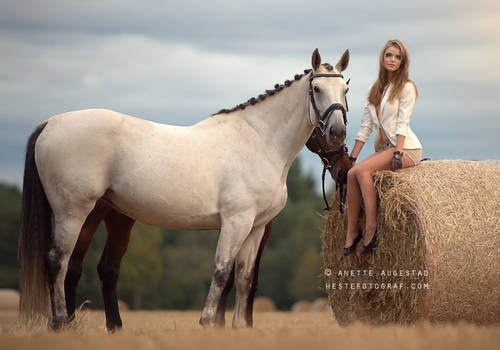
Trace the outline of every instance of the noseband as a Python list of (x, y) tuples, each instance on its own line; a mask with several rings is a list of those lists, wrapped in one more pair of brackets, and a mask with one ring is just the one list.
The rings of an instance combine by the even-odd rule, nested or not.
[[(348, 110), (347, 97), (345, 101), (347, 108), (343, 108), (345, 107), (339, 103), (335, 103), (331, 105), (324, 111), (322, 116), (317, 107), (314, 96), (312, 83), (315, 78), (322, 77), (337, 77), (344, 78), (342, 74), (332, 73), (334, 74), (314, 74), (312, 71), (309, 80), (309, 93), (311, 104), (312, 106), (319, 124), (319, 127), (324, 136), (325, 133), (326, 125), (328, 116), (336, 110), (340, 110), (342, 113), (345, 127), (347, 124), (347, 116), (346, 114)], [(348, 84), (350, 80), (346, 83)]]

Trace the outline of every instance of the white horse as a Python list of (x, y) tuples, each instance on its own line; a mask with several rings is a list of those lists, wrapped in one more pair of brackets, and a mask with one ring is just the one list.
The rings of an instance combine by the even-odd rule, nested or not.
[(51, 324), (54, 329), (71, 320), (74, 312), (74, 293), (81, 271), (81, 262), (99, 222), (105, 221), (108, 231), (106, 247), (98, 267), (106, 309), (106, 327), (111, 331), (122, 326), (116, 302), (116, 285), (120, 261), (127, 247), (131, 228), (136, 219), (154, 226), (184, 229), (220, 229), (213, 278), (199, 323), (207, 327), (224, 325), (225, 298), (234, 278), (237, 290), (233, 327), (251, 326), (259, 250), (265, 227), (284, 207), (287, 199), (286, 179), (290, 166), (316, 126), (321, 126), (330, 144), (342, 145), (345, 138), (345, 95), (348, 88), (341, 74), (348, 64), (349, 52), (345, 52), (335, 67), (322, 63), (317, 48), (312, 54), (312, 69), (281, 86), (230, 110), (224, 110), (190, 127), (164, 125), (101, 109), (75, 111), (54, 116), (35, 130), (28, 141), (24, 178), (22, 220), (19, 254), (20, 261), (21, 319), (27, 321), (52, 311)]

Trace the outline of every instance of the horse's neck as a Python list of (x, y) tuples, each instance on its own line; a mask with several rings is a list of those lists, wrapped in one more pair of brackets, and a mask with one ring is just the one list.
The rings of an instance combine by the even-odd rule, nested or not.
[(242, 116), (262, 138), (266, 144), (267, 148), (287, 171), (293, 161), (308, 139), (313, 129), (312, 125), (308, 120), (308, 99), (307, 95), (308, 91), (308, 82), (307, 77), (303, 77), (299, 80), (293, 82), (290, 86), (285, 88), (280, 92), (252, 106), (247, 107), (242, 113)]

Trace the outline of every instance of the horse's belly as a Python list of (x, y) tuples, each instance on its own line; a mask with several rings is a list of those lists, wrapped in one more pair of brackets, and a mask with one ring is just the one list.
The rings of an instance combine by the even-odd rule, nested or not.
[(151, 198), (147, 200), (127, 198), (123, 194), (117, 195), (109, 193), (105, 195), (106, 200), (117, 210), (130, 217), (150, 225), (155, 226), (176, 229), (190, 229), (194, 230), (205, 229), (216, 229), (220, 228), (220, 215), (215, 212), (211, 212), (200, 209), (196, 204), (177, 205), (165, 203), (163, 199)]
[(106, 193), (105, 198), (118, 210), (135, 219), (154, 226), (182, 229), (215, 229), (220, 228), (220, 215), (217, 208), (217, 192), (205, 183), (201, 186), (197, 183), (182, 177), (173, 178), (163, 177), (161, 181), (150, 179), (145, 175), (135, 182), (130, 178), (123, 180), (119, 183), (111, 186), (111, 190)]

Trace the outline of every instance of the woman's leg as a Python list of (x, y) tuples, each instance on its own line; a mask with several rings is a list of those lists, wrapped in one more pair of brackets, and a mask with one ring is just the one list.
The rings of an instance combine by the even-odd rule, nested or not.
[(347, 208), (348, 222), (347, 226), (346, 239), (344, 247), (350, 247), (353, 243), (358, 231), (357, 224), (358, 222), (361, 204), (361, 193), (359, 185), (355, 174), (357, 165), (356, 165), (348, 171), (347, 178)]
[[(359, 163), (355, 172), (356, 179), (359, 184), (365, 208), (366, 220), (364, 243), (366, 246), (371, 240), (375, 232), (377, 224), (376, 219), (377, 208), (376, 205), (376, 192), (373, 181), (373, 172), (380, 170), (385, 170), (390, 169), (390, 164), (395, 148), (391, 148), (372, 156)], [(403, 168), (414, 166), (413, 162), (406, 154), (403, 158)]]
[(346, 239), (344, 247), (350, 247), (353, 243), (358, 233), (358, 222), (362, 201), (362, 197), (361, 193), (360, 186), (357, 179), (357, 172), (359, 168), (359, 165), (376, 155), (378, 153), (374, 153), (369, 156), (363, 160), (359, 163), (355, 165), (348, 171), (347, 178), (347, 208), (348, 222), (347, 226)]

